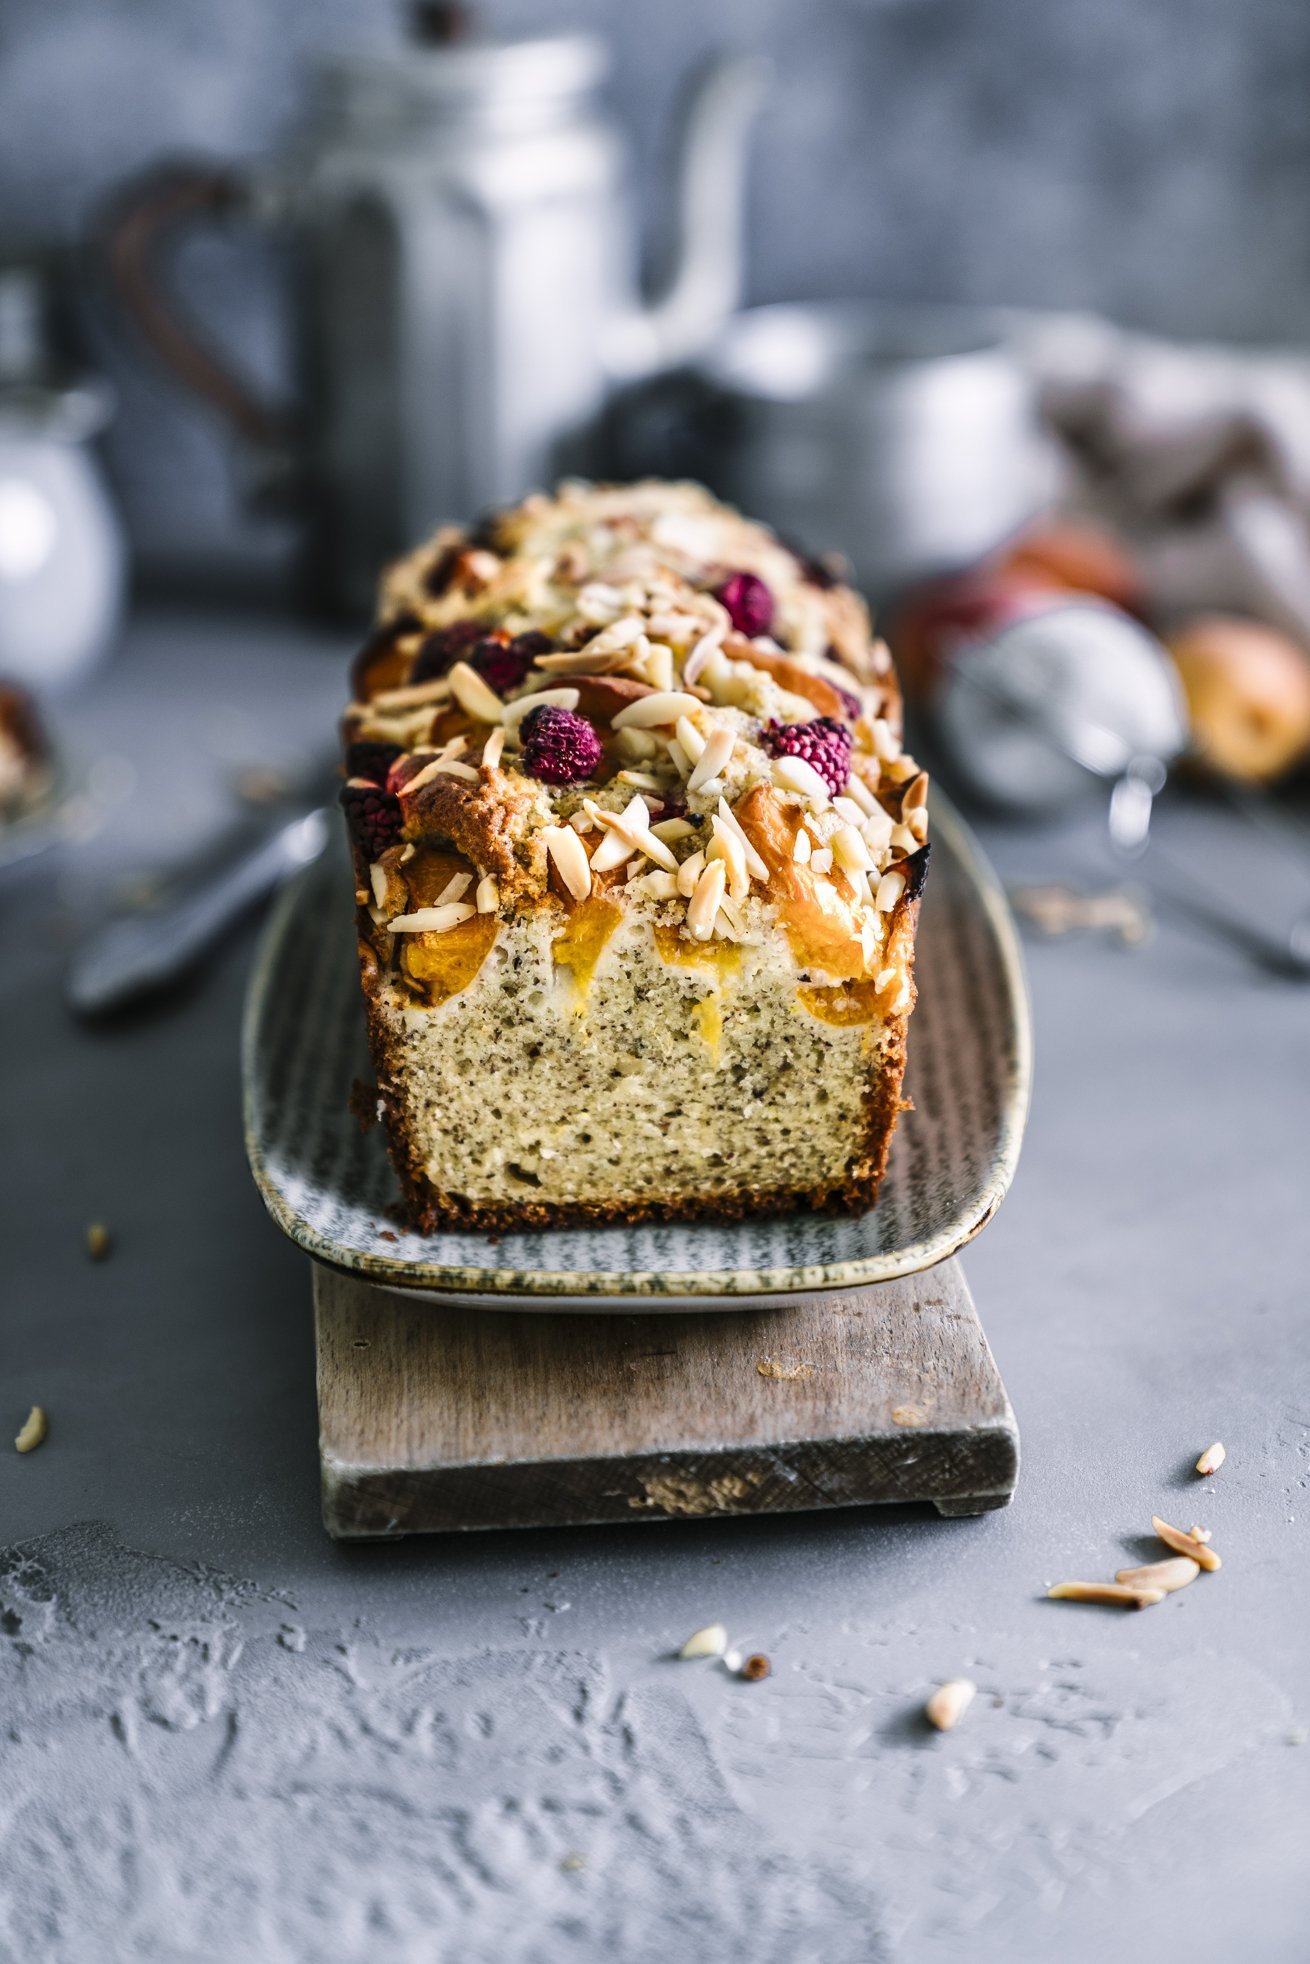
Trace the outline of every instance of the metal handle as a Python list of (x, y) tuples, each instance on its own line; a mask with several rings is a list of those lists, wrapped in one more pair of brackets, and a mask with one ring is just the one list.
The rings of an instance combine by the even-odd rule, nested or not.
[(320, 855), (328, 837), (328, 814), (317, 808), (285, 826), (228, 866), (193, 893), (158, 912), (119, 919), (91, 938), (75, 957), (66, 982), (66, 1001), (79, 1014), (93, 1016), (116, 1010), (181, 978), (230, 926), (283, 879)]
[(160, 167), (119, 195), (105, 227), (105, 253), (111, 277), (123, 304), (158, 357), (185, 386), (211, 404), (243, 439), (260, 449), (284, 451), (290, 442), (293, 418), (285, 411), (265, 404), (208, 345), (177, 303), (167, 295), (160, 274), (160, 258), (170, 237), (184, 226), (249, 214), (251, 203), (245, 179), (220, 167), (177, 162)]

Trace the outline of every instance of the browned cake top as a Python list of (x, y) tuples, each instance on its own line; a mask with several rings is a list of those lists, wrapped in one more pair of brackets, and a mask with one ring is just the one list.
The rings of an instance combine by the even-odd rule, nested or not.
[(926, 831), (926, 777), (900, 747), (899, 695), (886, 646), (872, 638), (864, 603), (825, 563), (808, 560), (695, 485), (646, 482), (626, 487), (565, 483), (554, 496), (536, 494), (469, 531), (445, 530), (389, 571), (378, 626), (353, 667), (355, 697), (345, 717), (348, 781), (343, 797), (362, 862), (371, 868), (370, 913), (384, 933), (443, 934), (482, 913), (605, 896), (653, 911), (660, 926), (695, 941), (754, 939), (768, 910), (805, 934), (815, 967), (842, 978), (876, 975), (888, 917), (913, 881)]

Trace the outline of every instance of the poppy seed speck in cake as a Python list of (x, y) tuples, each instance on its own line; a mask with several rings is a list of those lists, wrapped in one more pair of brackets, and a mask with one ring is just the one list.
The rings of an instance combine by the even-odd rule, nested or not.
[(901, 749), (899, 693), (889, 657), (856, 594), (697, 486), (648, 481), (629, 486), (568, 484), (483, 520), (473, 536), (448, 528), (387, 573), (378, 625), (356, 667), (344, 735), (354, 769), (342, 795), (354, 847), (362, 982), (390, 1147), (416, 1226), (462, 1223), (492, 1229), (610, 1220), (725, 1218), (790, 1207), (864, 1209), (873, 1205), (901, 1100), (917, 906), (926, 860), (926, 777)]

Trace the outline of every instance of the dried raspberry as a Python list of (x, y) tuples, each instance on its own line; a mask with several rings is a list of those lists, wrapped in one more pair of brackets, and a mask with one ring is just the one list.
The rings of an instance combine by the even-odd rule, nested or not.
[(466, 618), (429, 635), (420, 648), (410, 676), (411, 684), (438, 679), (446, 674), (456, 661), (465, 658), (468, 652), (486, 633), (486, 624)]
[(375, 740), (359, 740), (348, 744), (345, 756), (347, 778), (367, 780), (380, 785), (386, 785), (390, 765), (402, 754), (401, 746), (395, 743)]
[(340, 799), (352, 837), (364, 856), (371, 862), (377, 860), (388, 847), (398, 842), (401, 836), (403, 820), (400, 802), (392, 792), (368, 780), (352, 778), (342, 788)]
[(538, 631), (531, 631), (508, 640), (494, 635), (484, 637), (467, 657), (469, 664), (497, 694), (506, 697), (522, 686), (537, 654), (547, 652), (555, 645), (550, 637)]
[(852, 736), (845, 725), (830, 717), (818, 717), (809, 722), (785, 725), (772, 721), (766, 724), (761, 733), (762, 746), (773, 756), (793, 756), (801, 758), (817, 772), (834, 797), (842, 794), (849, 780)]
[(728, 612), (734, 629), (748, 638), (766, 634), (771, 626), (774, 614), (774, 600), (771, 590), (762, 579), (748, 572), (730, 574), (716, 590), (716, 597)]
[(566, 784), (590, 777), (601, 759), (602, 741), (593, 726), (583, 717), (553, 705), (542, 705), (526, 714), (521, 723), (523, 769), (548, 783)]

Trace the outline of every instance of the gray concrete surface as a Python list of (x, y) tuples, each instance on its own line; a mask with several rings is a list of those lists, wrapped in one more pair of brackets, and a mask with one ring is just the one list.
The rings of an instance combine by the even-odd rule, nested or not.
[[(252, 934), (240, 936), (185, 999), (109, 1032), (74, 1029), (57, 997), (65, 946), (140, 859), (178, 852), (212, 825), (227, 774), (245, 762), (288, 762), (311, 731), (326, 738), (339, 695), (339, 661), (300, 631), (231, 618), (153, 615), (67, 717), (70, 746), (131, 758), (138, 783), (82, 852), (0, 885), (2, 1404), (6, 1439), (34, 1401), (50, 1411), (49, 1440), (26, 1459), (0, 1449), (0, 1960), (78, 1964), (144, 1958), (175, 1964), (634, 1964), (697, 1957), (781, 1964), (898, 1960), (1087, 1964), (1101, 1958), (1297, 1964), (1310, 1953), (1307, 1481), (1310, 1375), (1305, 1339), (1310, 991), (1270, 979), (1180, 921), (1134, 952), (1085, 941), (1031, 947), (1039, 1071), (1018, 1186), (966, 1265), (1022, 1426), (1024, 1473), (1008, 1512), (953, 1524), (910, 1510), (334, 1548), (318, 1526), (308, 1282), (303, 1261), (264, 1217), (241, 1158), (235, 1042)], [(1212, 1526), (1225, 1569), (1142, 1616), (1045, 1602), (1046, 1583), (1134, 1560), (1153, 1512)], [(1098, 873), (1091, 822), (1040, 835), (984, 829), (1007, 877)], [(1204, 811), (1168, 815), (1176, 841), (1252, 900), (1269, 861)], [(667, 1653), (711, 1617), (773, 1658), (773, 1676), (750, 1686)], [(933, 1683), (963, 1672), (981, 1693), (957, 1732), (931, 1736), (917, 1714)], [(92, 1218), (113, 1230), (111, 1259), (90, 1265), (82, 1236)], [(1214, 1437), (1229, 1459), (1211, 1483), (1187, 1470)]]

